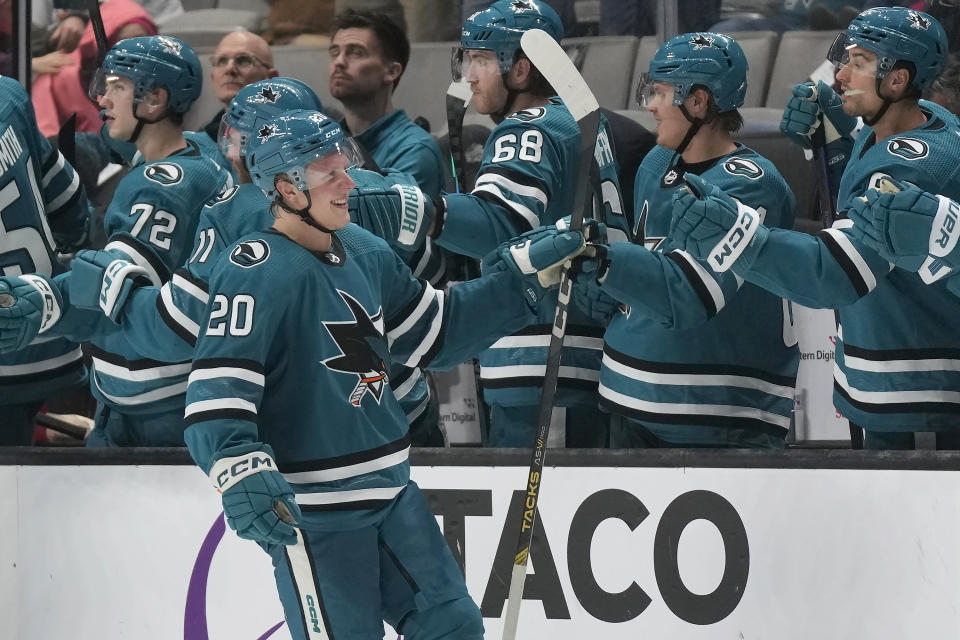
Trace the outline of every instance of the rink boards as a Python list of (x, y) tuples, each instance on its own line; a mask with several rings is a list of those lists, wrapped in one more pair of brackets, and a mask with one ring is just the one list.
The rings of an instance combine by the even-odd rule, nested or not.
[[(517, 638), (692, 639), (957, 638), (960, 624), (960, 457), (949, 453), (873, 454), (858, 452), (793, 451), (782, 455), (691, 452), (582, 453), (551, 451), (542, 481), (537, 532)], [(8, 456), (0, 473), (0, 638), (248, 640), (289, 638), (274, 591), (269, 559), (254, 543), (240, 540), (224, 526), (218, 498), (203, 475), (172, 450), (161, 465), (124, 465), (107, 456), (78, 451), (45, 458), (43, 453)], [(460, 450), (415, 452), (413, 476), (429, 496), (449, 543), (465, 569), (469, 589), (484, 613), (488, 638), (498, 638), (526, 482), (526, 455)]]

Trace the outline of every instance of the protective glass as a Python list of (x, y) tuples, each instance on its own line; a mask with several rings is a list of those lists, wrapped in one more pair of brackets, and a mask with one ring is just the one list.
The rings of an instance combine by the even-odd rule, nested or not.
[(331, 152), (319, 153), (307, 161), (304, 179), (307, 190), (312, 189), (344, 176), (346, 171), (360, 167), (362, 162), (359, 150), (352, 139), (347, 138)]
[(667, 106), (673, 104), (674, 92), (674, 88), (672, 84), (654, 80), (648, 73), (643, 73), (640, 77), (637, 87), (636, 94), (636, 100), (639, 106), (643, 108), (650, 108)]
[(858, 46), (851, 43), (846, 32), (841, 32), (834, 41), (827, 55), (827, 59), (839, 68), (845, 68), (855, 74), (868, 77), (877, 77), (877, 57), (871, 52), (865, 56), (865, 50), (856, 52), (851, 57), (850, 50)]
[(215, 55), (210, 57), (210, 63), (213, 68), (221, 69), (226, 67), (232, 60), (237, 68), (242, 71), (250, 70), (255, 64), (264, 68), (270, 68), (268, 64), (252, 54), (248, 53), (240, 53), (233, 56), (223, 55)]
[(219, 151), (227, 158), (231, 160), (238, 159), (245, 155), (246, 147), (249, 137), (249, 132), (239, 129), (228, 124), (226, 113), (221, 119), (218, 132), (217, 141)]
[(500, 75), (500, 69), (496, 54), (492, 51), (477, 49), (465, 50), (461, 48), (453, 48), (451, 60), (451, 69), (453, 80), (458, 82), (469, 77), (476, 78), (484, 74), (493, 73)]

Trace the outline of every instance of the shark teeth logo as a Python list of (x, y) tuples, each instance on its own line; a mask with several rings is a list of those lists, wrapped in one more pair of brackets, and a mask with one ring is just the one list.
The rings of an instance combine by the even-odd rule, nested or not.
[(763, 171), (757, 164), (752, 161), (741, 158), (730, 158), (723, 163), (723, 167), (725, 171), (732, 175), (743, 176), (755, 180), (763, 176)]
[(908, 19), (911, 23), (911, 27), (920, 30), (927, 30), (931, 25), (930, 20), (915, 12), (911, 12)]
[(386, 354), (386, 342), (382, 331), (378, 326), (382, 326), (383, 318), (382, 310), (378, 310), (374, 316), (368, 316), (362, 305), (347, 293), (337, 290), (341, 298), (350, 310), (355, 320), (343, 322), (323, 322), (324, 326), (342, 354), (322, 361), (325, 366), (332, 371), (353, 375), (358, 379), (348, 399), (351, 405), (359, 407), (364, 397), (368, 394), (379, 404), (385, 387), (389, 383), (384, 356), (378, 355), (378, 349)]
[(150, 180), (165, 186), (171, 186), (180, 183), (183, 177), (183, 172), (180, 166), (172, 163), (155, 163), (147, 166), (144, 172), (145, 177)]
[(250, 268), (262, 263), (268, 259), (270, 251), (269, 246), (264, 240), (256, 240), (242, 242), (236, 246), (230, 255), (230, 261), (239, 266), (245, 268)]
[(929, 153), (929, 146), (921, 140), (908, 138), (895, 138), (888, 143), (887, 149), (892, 154), (907, 160), (917, 160), (927, 157)]
[(714, 38), (703, 34), (699, 34), (689, 42), (692, 45), (694, 50), (698, 50), (706, 48), (712, 46), (714, 42)]

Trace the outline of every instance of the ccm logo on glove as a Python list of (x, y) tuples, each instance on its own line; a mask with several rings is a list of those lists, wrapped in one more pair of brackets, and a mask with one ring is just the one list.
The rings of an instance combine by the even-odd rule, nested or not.
[(277, 471), (276, 464), (270, 455), (263, 452), (255, 452), (241, 456), (220, 459), (212, 467), (210, 475), (218, 492), (222, 493), (247, 476), (264, 471)]

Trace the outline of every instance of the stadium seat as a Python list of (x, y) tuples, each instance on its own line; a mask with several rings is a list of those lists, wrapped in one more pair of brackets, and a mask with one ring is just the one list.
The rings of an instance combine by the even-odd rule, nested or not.
[(810, 73), (825, 61), (827, 52), (836, 36), (835, 31), (787, 31), (782, 36), (779, 43), (764, 106), (783, 109), (792, 94), (792, 89), (795, 84), (806, 81)]
[(568, 52), (572, 49), (582, 56), (580, 70), (582, 75), (601, 106), (614, 110), (628, 108), (630, 79), (626, 74), (633, 68), (640, 40), (633, 36), (605, 36), (603, 37), (582, 37), (565, 39), (562, 44)]
[(239, 29), (257, 32), (265, 15), (261, 12), (244, 10), (222, 9), (203, 9), (183, 13), (167, 21), (160, 26), (160, 33), (181, 39), (195, 49), (203, 47), (213, 47), (229, 32)]

